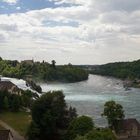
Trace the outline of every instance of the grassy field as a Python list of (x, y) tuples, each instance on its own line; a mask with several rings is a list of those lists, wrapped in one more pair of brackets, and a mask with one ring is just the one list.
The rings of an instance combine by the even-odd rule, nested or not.
[(29, 113), (23, 112), (19, 112), (15, 113), (11, 112), (2, 112), (4, 113), (0, 113), (0, 119), (6, 123), (17, 131), (23, 136), (25, 136), (26, 133), (29, 126), (31, 119), (31, 115), (30, 117)]

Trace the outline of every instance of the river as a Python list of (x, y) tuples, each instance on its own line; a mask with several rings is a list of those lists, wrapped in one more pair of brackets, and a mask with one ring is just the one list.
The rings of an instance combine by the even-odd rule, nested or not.
[(103, 111), (105, 101), (114, 100), (122, 105), (123, 105), (125, 111), (126, 117), (127, 118), (135, 118), (139, 120), (140, 122), (140, 89), (132, 88), (128, 91), (125, 90), (123, 86), (123, 82), (120, 80), (114, 78), (102, 76), (94, 75), (89, 75), (89, 79), (86, 81), (75, 83), (55, 83), (41, 84), (41, 86), (44, 92), (50, 91), (53, 90), (61, 90), (64, 92), (65, 98), (68, 104), (76, 108), (79, 115), (86, 115), (91, 116), (94, 120), (95, 124), (98, 126), (106, 126), (107, 124), (106, 119), (100, 116)]

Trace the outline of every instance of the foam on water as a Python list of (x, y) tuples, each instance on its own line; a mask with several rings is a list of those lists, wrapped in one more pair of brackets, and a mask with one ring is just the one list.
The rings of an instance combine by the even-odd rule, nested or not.
[[(75, 83), (55, 83), (41, 84), (42, 89), (46, 92), (51, 90), (63, 90), (65, 97), (66, 100), (69, 105), (71, 105), (77, 109), (79, 115), (88, 115), (94, 118), (96, 124), (101, 126), (106, 125), (106, 123), (105, 119), (101, 117), (101, 113), (103, 112), (104, 103), (109, 100), (114, 100), (123, 105), (125, 111), (126, 117), (135, 118), (139, 120), (140, 120), (140, 89), (133, 88), (129, 91), (125, 91), (122, 81), (121, 81), (117, 79), (106, 77), (94, 75), (90, 75), (88, 80), (86, 81)], [(12, 78), (2, 77), (2, 80), (8, 80), (12, 82), (18, 86), (20, 88), (24, 90), (30, 89), (30, 88), (26, 86), (26, 82), (24, 81), (25, 80)]]
[(73, 106), (77, 108), (78, 114), (83, 115), (89, 115), (95, 119), (96, 124), (101, 126), (106, 124), (106, 122), (101, 116), (102, 111), (103, 113), (103, 107), (105, 102), (110, 100), (114, 100), (123, 105), (125, 111), (126, 117), (136, 118), (140, 121), (140, 110), (139, 112), (140, 104), (140, 89), (137, 89), (133, 88), (129, 91), (125, 91), (122, 81), (114, 78), (106, 77), (94, 75), (90, 75), (88, 80), (86, 81), (75, 83), (66, 84), (64, 83), (59, 83), (55, 84), (51, 83), (47, 84), (43, 84), (42, 87), (43, 91), (58, 90), (63, 90), (64, 94), (65, 94), (65, 98), (68, 104)]
[(6, 77), (2, 77), (1, 80), (4, 81), (10, 81), (16, 85), (17, 85), (17, 87), (23, 90), (30, 90), (34, 92), (37, 92), (33, 90), (29, 87), (27, 87), (26, 83), (27, 82), (21, 79), (11, 78)]
[(119, 100), (117, 99), (122, 100), (124, 100), (125, 96), (121, 96), (121, 97), (116, 95), (114, 96), (106, 96), (96, 95), (90, 96), (92, 95), (69, 95), (65, 97), (66, 100), (73, 101), (102, 101), (115, 100)]

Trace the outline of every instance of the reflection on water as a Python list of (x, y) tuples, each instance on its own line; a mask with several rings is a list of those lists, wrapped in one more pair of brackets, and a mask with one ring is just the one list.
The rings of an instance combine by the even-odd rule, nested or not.
[(81, 82), (75, 83), (55, 83), (45, 84), (41, 84), (43, 91), (58, 90), (63, 90), (64, 94), (65, 94), (65, 98), (67, 101), (67, 103), (75, 107), (80, 115), (88, 115), (94, 118), (96, 124), (102, 126), (106, 124), (106, 123), (105, 119), (101, 117), (101, 114), (103, 110), (103, 106), (106, 101), (110, 100), (114, 100), (123, 105), (124, 109), (125, 109), (126, 117), (136, 118), (140, 120), (140, 89), (137, 89), (133, 88), (129, 91), (125, 91), (123, 87), (122, 81), (113, 78), (100, 76), (94, 75), (89, 75), (89, 80)]

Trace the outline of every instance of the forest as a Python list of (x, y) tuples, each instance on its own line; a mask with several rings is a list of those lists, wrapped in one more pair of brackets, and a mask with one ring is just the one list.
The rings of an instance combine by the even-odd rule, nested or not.
[(108, 76), (111, 76), (122, 79), (129, 79), (133, 80), (140, 79), (140, 60), (136, 60), (138, 61), (128, 62), (123, 62), (109, 63), (104, 65), (100, 65), (96, 67), (92, 70), (90, 70), (91, 75), (92, 74), (96, 74)]
[(38, 82), (40, 81), (45, 82), (49, 81), (68, 82), (77, 82), (85, 80), (89, 79), (88, 78), (88, 73), (87, 71), (72, 65), (73, 64), (63, 65), (56, 65), (55, 59), (54, 61), (53, 59), (51, 64), (47, 62), (44, 61), (40, 62), (35, 62), (32, 60), (25, 60), (20, 62), (16, 60), (13, 61), (9, 60), (3, 60), (1, 57), (0, 59), (0, 75), (7, 77), (23, 79), (27, 80), (25, 79), (29, 78), (32, 79)]

